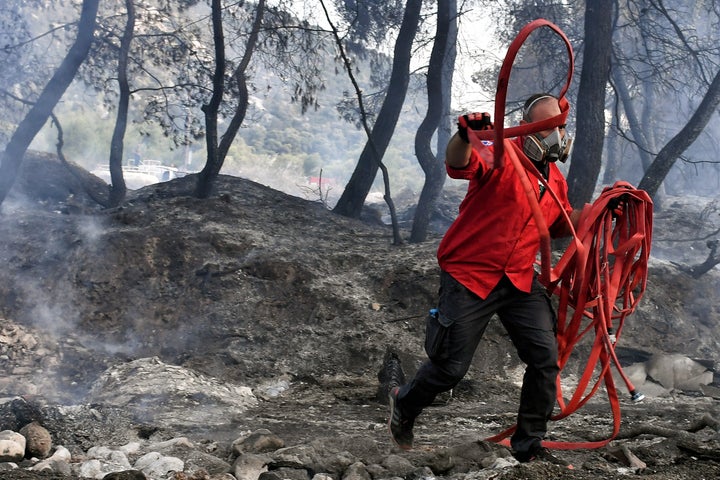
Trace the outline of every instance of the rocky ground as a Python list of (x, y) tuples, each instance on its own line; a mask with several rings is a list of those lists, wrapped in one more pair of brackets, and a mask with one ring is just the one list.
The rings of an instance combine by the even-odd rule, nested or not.
[[(51, 433), (54, 451), (62, 445), (72, 456), (43, 472), (31, 469), (33, 460), (0, 465), (0, 479), (79, 478), (93, 460), (102, 465), (87, 478), (102, 478), (110, 469), (99, 448), (125, 458), (127, 470), (140, 471), (137, 461), (150, 454), (184, 461), (183, 473), (144, 473), (145, 478), (279, 478), (305, 479), (322, 474), (350, 479), (419, 478), (489, 479), (606, 478), (698, 479), (719, 477), (718, 394), (715, 372), (720, 364), (717, 295), (720, 277), (716, 269), (695, 280), (678, 267), (700, 263), (707, 255), (704, 240), (720, 223), (709, 199), (669, 199), (656, 217), (654, 252), (646, 296), (626, 325), (617, 352), (648, 398), (635, 405), (621, 387), (622, 426), (619, 437), (606, 448), (557, 452), (573, 464), (573, 470), (542, 462), (518, 465), (504, 447), (482, 441), (513, 423), (522, 368), (500, 326), (492, 325), (464, 382), (417, 421), (417, 448), (408, 453), (394, 449), (386, 432), (387, 408), (379, 375), (391, 351), (410, 376), (423, 359), (422, 342), (425, 313), (435, 302), (438, 272), (434, 254), (440, 234), (421, 245), (392, 245), (392, 231), (386, 226), (338, 217), (314, 201), (289, 196), (243, 179), (221, 176), (215, 195), (202, 201), (191, 196), (192, 176), (134, 191), (120, 208), (100, 210), (88, 200), (77, 183), (50, 159), (31, 157), (26, 163), (26, 173), (0, 212), (0, 430), (16, 431), (35, 420)], [(565, 441), (603, 440), (612, 432), (612, 415), (602, 388), (579, 412), (551, 424), (551, 437)], [(650, 374), (650, 362), (679, 357), (689, 360), (709, 381), (671, 384)], [(588, 351), (583, 344), (563, 377), (571, 389)], [(457, 203), (457, 193), (447, 192), (447, 203)], [(436, 218), (439, 228), (449, 219)]]

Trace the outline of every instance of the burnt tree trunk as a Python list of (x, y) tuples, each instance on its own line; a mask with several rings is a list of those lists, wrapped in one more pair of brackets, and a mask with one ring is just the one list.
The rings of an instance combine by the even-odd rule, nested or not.
[(612, 44), (612, 18), (613, 2), (609, 0), (587, 0), (584, 25), (585, 35), (584, 60), (578, 92), (577, 109), (576, 136), (572, 161), (568, 174), (569, 198), (573, 205), (581, 206), (591, 200), (599, 175), (602, 159), (605, 125), (604, 113), (605, 109), (605, 94), (609, 73)]
[(4, 201), (16, 178), (23, 158), (31, 142), (42, 128), (58, 102), (75, 76), (80, 66), (87, 56), (92, 43), (96, 22), (99, 0), (84, 0), (78, 27), (78, 33), (75, 41), (60, 65), (26, 116), (20, 123), (11, 137), (2, 156), (0, 167), (0, 204)]
[(660, 151), (640, 182), (638, 188), (646, 191), (651, 197), (655, 196), (662, 183), (677, 159), (700, 135), (720, 104), (720, 69), (709, 87), (699, 106), (688, 122)]
[(435, 205), (443, 187), (445, 179), (444, 157), (439, 150), (438, 155), (434, 154), (431, 147), (432, 137), (437, 130), (443, 117), (443, 70), (448, 49), (450, 22), (455, 21), (455, 17), (451, 17), (451, 0), (438, 0), (437, 22), (436, 33), (430, 58), (427, 76), (427, 84), (428, 106), (426, 114), (416, 133), (415, 140), (415, 152), (419, 163), (425, 175), (425, 180), (414, 216), (410, 238), (410, 243), (418, 243), (426, 241), (430, 219)]
[[(213, 2), (213, 23), (215, 32), (216, 50), (216, 72), (213, 79), (214, 89), (220, 88), (218, 99), (214, 95), (209, 105), (203, 107), (206, 117), (206, 126), (208, 130), (208, 158), (203, 170), (199, 173), (196, 189), (196, 196), (200, 198), (208, 197), (223, 165), (228, 152), (246, 115), (249, 99), (249, 93), (246, 73), (257, 43), (263, 19), (265, 0), (260, 0), (256, 7), (256, 14), (243, 57), (233, 73), (233, 79), (237, 85), (239, 94), (235, 111), (224, 134), (219, 139), (217, 128), (217, 117), (220, 103), (222, 100), (224, 85), (225, 57), (218, 50), (218, 43), (224, 50), (224, 39), (222, 31), (222, 20), (218, 7), (218, 18), (215, 18), (215, 2)], [(222, 67), (218, 68), (221, 61), (223, 63)], [(210, 127), (214, 128), (211, 136)], [(210, 114), (214, 118), (207, 118)]]
[(213, 75), (213, 92), (209, 102), (201, 107), (205, 117), (207, 160), (202, 170), (199, 174), (195, 193), (198, 198), (207, 198), (211, 193), (214, 179), (216, 175), (213, 175), (219, 158), (218, 149), (218, 114), (224, 93), (224, 78), (226, 66), (224, 36), (222, 20), (222, 7), (221, 0), (212, 0), (211, 7), (211, 12), (213, 31), (213, 39), (215, 55), (215, 69)]
[(720, 240), (715, 239), (707, 242), (707, 247), (711, 250), (706, 260), (702, 263), (691, 266), (685, 266), (672, 262), (672, 263), (695, 279), (699, 278), (720, 263), (720, 254), (718, 254), (718, 248), (720, 245)]
[(341, 215), (353, 218), (359, 218), (366, 198), (376, 177), (382, 159), (391, 139), (404, 103), (409, 81), (409, 72), (412, 48), (419, 23), (422, 0), (407, 0), (404, 16), (398, 37), (395, 44), (393, 60), (393, 66), (386, 96), (371, 133), (371, 137), (365, 145), (352, 175), (333, 211)]
[(124, 179), (122, 167), (123, 159), (124, 139), (126, 131), (129, 106), (130, 91), (127, 73), (128, 58), (131, 44), (134, 35), (135, 15), (133, 0), (126, 0), (127, 20), (123, 36), (121, 40), (118, 62), (118, 72), (119, 94), (117, 117), (111, 141), (109, 165), (111, 180), (109, 200), (110, 206), (118, 206), (125, 197), (127, 189)]

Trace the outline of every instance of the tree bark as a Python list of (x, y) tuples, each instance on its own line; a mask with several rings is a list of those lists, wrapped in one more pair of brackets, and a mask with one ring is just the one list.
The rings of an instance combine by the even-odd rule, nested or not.
[(655, 196), (662, 183), (679, 156), (696, 140), (720, 105), (720, 69), (709, 87), (699, 106), (688, 122), (660, 151), (640, 182), (638, 188), (646, 191), (651, 197)]
[[(208, 160), (199, 175), (196, 190), (196, 197), (205, 198), (210, 195), (214, 183), (223, 165), (228, 152), (246, 115), (249, 101), (249, 93), (246, 73), (251, 59), (256, 47), (264, 13), (265, 0), (259, 0), (256, 7), (256, 14), (243, 57), (233, 73), (233, 79), (237, 84), (239, 92), (236, 109), (225, 132), (218, 142), (217, 117), (220, 103), (222, 99), (223, 91), (221, 91), (216, 105), (212, 100), (205, 115), (211, 113), (215, 116), (210, 122), (214, 129), (214, 134), (206, 139), (215, 142), (213, 147), (208, 146)], [(215, 9), (215, 2), (213, 2), (213, 23), (216, 34), (215, 41), (220, 41), (224, 50), (224, 40), (222, 32), (222, 19), (220, 14), (216, 20), (214, 15)], [(224, 53), (220, 57), (216, 46), (216, 56), (218, 63), (222, 57), (222, 76), (216, 68), (213, 84), (216, 89), (220, 80), (224, 83), (225, 58)], [(220, 22), (216, 27), (215, 21)]]
[(449, 33), (451, 18), (451, 0), (438, 0), (437, 22), (436, 33), (430, 58), (427, 76), (427, 84), (428, 106), (426, 114), (416, 133), (415, 140), (415, 152), (419, 163), (425, 175), (425, 180), (417, 206), (414, 217), (410, 238), (410, 243), (419, 243), (426, 240), (431, 216), (445, 181), (444, 157), (439, 150), (437, 156), (432, 152), (431, 141), (442, 120), (443, 106), (443, 70), (445, 63), (444, 59), (448, 51)]
[(212, 0), (211, 11), (215, 57), (215, 68), (213, 76), (213, 93), (209, 102), (201, 107), (205, 117), (207, 160), (202, 170), (198, 175), (198, 180), (195, 193), (198, 198), (206, 198), (211, 194), (214, 178), (213, 174), (218, 158), (218, 112), (224, 93), (224, 77), (226, 66), (224, 36), (222, 18), (222, 9), (221, 0)]
[(619, 97), (633, 138), (637, 146), (639, 156), (641, 160), (643, 173), (649, 167), (652, 162), (652, 157), (649, 152), (651, 147), (642, 127), (629, 91), (628, 87), (619, 71), (614, 70), (612, 75), (614, 84)]
[(92, 43), (96, 22), (99, 0), (84, 0), (78, 27), (78, 33), (75, 41), (60, 65), (26, 116), (20, 123), (11, 137), (2, 156), (0, 167), (0, 204), (4, 201), (16, 178), (23, 158), (30, 144), (47, 120), (55, 106), (60, 99), (75, 76), (79, 67), (87, 56)]
[(244, 119), (246, 114), (249, 101), (249, 92), (246, 73), (257, 44), (264, 13), (265, 0), (259, 0), (256, 7), (256, 13), (251, 32), (247, 42), (245, 51), (241, 61), (235, 70), (233, 77), (238, 86), (239, 92), (238, 104), (227, 129), (223, 135), (219, 147), (219, 156), (218, 161), (213, 173), (213, 181), (217, 177), (229, 150)]
[(621, 162), (620, 163), (619, 144), (617, 130), (619, 128), (619, 119), (615, 108), (611, 122), (611, 126), (608, 131), (607, 142), (605, 142), (606, 156), (606, 163), (602, 183), (606, 185), (612, 185), (618, 178), (618, 172)]
[(407, 0), (404, 16), (398, 37), (395, 44), (393, 62), (393, 66), (386, 96), (373, 128), (371, 137), (365, 145), (355, 169), (339, 200), (334, 208), (333, 212), (352, 218), (359, 218), (366, 198), (373, 184), (385, 152), (394, 132), (405, 98), (409, 81), (409, 72), (412, 47), (419, 23), (422, 0)]
[(437, 142), (437, 153), (444, 158), (445, 151), (448, 143), (454, 132), (456, 122), (456, 118), (452, 110), (452, 92), (453, 76), (457, 54), (457, 45), (458, 30), (457, 19), (458, 15), (457, 6), (457, 0), (451, 0), (449, 8), (450, 20), (448, 32), (447, 50), (444, 57), (444, 61), (442, 71), (442, 85), (441, 89), (442, 103), (442, 118), (438, 129)]
[(720, 245), (720, 240), (716, 239), (707, 242), (706, 245), (711, 250), (706, 260), (702, 263), (691, 266), (682, 265), (675, 262), (670, 262), (695, 279), (699, 278), (720, 263), (720, 256), (718, 253), (718, 248)]
[(605, 124), (604, 114), (605, 108), (605, 91), (609, 76), (610, 60), (612, 44), (612, 18), (613, 2), (609, 0), (587, 0), (584, 25), (585, 31), (585, 43), (581, 76), (578, 93), (577, 108), (576, 135), (573, 155), (568, 175), (569, 197), (571, 204), (580, 207), (591, 200), (599, 175), (602, 159)]
[(125, 197), (127, 189), (124, 179), (122, 167), (123, 161), (124, 139), (126, 131), (129, 106), (130, 91), (127, 73), (128, 58), (131, 44), (134, 35), (135, 15), (133, 0), (126, 0), (127, 20), (123, 36), (121, 40), (118, 62), (118, 72), (119, 94), (117, 117), (111, 141), (109, 165), (111, 180), (109, 200), (110, 206), (118, 206)]

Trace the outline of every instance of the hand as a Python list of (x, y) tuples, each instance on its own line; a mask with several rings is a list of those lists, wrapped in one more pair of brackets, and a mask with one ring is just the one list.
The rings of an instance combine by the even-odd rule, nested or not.
[(480, 113), (471, 113), (462, 115), (458, 117), (458, 135), (464, 142), (469, 143), (467, 131), (468, 128), (472, 130), (490, 130), (494, 128), (490, 114), (486, 112)]
[(624, 215), (625, 207), (628, 201), (628, 197), (626, 193), (621, 195), (613, 198), (608, 201), (607, 208), (611, 213), (613, 218), (617, 219)]

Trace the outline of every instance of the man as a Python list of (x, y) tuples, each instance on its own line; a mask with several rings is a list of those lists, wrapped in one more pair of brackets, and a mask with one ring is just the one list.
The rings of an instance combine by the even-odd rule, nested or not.
[[(414, 420), (424, 408), (432, 403), (437, 394), (454, 388), (468, 371), (476, 348), (493, 314), (498, 315), (526, 367), (517, 418), (517, 429), (511, 438), (512, 454), (522, 463), (548, 454), (541, 446), (555, 402), (558, 367), (557, 343), (555, 334), (556, 318), (546, 290), (538, 281), (533, 265), (539, 248), (539, 233), (534, 221), (530, 205), (515, 168), (506, 159), (504, 168), (491, 168), (492, 144), (479, 151), (468, 142), (467, 129), (493, 128), (488, 115), (471, 114), (460, 118), (458, 133), (451, 138), (446, 151), (446, 169), (450, 177), (469, 181), (468, 192), (460, 206), (458, 215), (440, 243), (437, 254), (441, 272), (438, 308), (428, 319), (425, 347), (429, 358), (421, 367), (412, 381), (390, 391), (390, 429), (393, 440), (402, 449), (412, 448)], [(544, 218), (553, 237), (570, 233), (560, 208), (567, 212), (575, 224), (580, 211), (573, 211), (568, 201), (566, 180), (554, 162), (567, 159), (572, 143), (563, 126), (514, 139), (506, 146), (529, 158), (559, 198), (561, 205), (554, 201), (537, 179), (530, 173)], [(525, 102), (522, 123), (544, 120), (561, 114), (557, 98), (548, 94), (535, 94)]]

